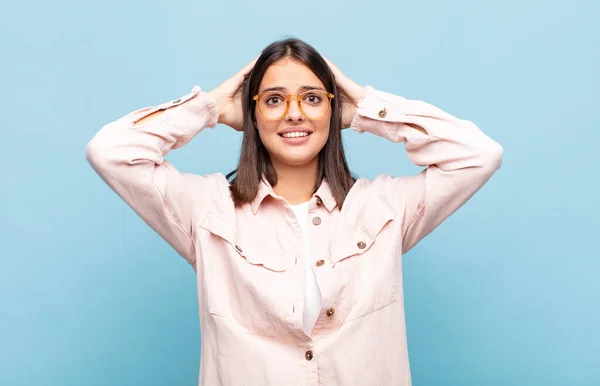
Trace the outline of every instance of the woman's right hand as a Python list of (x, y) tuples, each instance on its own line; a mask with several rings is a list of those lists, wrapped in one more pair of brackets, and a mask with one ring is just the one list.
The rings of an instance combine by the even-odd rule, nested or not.
[(219, 114), (218, 123), (227, 125), (238, 131), (243, 131), (243, 120), (242, 97), (244, 83), (246, 76), (250, 73), (254, 66), (258, 57), (256, 57), (233, 76), (222, 83), (208, 93), (215, 99), (217, 108)]

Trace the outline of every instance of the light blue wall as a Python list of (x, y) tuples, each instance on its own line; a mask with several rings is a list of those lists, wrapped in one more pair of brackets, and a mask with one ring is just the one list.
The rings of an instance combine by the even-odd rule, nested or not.
[[(409, 347), (414, 386), (600, 385), (600, 250), (597, 243), (600, 228), (598, 150), (600, 139), (600, 5), (591, 1), (373, 1), (352, 3), (339, 1), (264, 2), (260, 1), (118, 1), (86, 2), (62, 0), (37, 2), (3, 2), (0, 13), (0, 142), (3, 154), (0, 203), (0, 386), (40, 385), (54, 386), (193, 385), (197, 382), (200, 341), (193, 270), (100, 181), (84, 159), (85, 145), (102, 125), (136, 108), (167, 101), (188, 92), (195, 83), (209, 90), (234, 73), (271, 41), (292, 34), (312, 44), (357, 82), (415, 99), (423, 99), (461, 118), (470, 119), (505, 147), (503, 167), (470, 202), (407, 255), (404, 264)], [(230, 171), (236, 164), (241, 136), (224, 126), (203, 133), (188, 146), (171, 154), (169, 159), (181, 170), (203, 173)], [(406, 158), (403, 148), (370, 135), (344, 132), (351, 168), (358, 175), (372, 177), (379, 173), (405, 174), (418, 171)]]

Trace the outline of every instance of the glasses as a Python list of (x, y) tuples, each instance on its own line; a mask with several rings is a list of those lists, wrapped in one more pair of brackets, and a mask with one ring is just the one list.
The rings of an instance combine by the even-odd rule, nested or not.
[(308, 119), (316, 119), (325, 115), (330, 110), (330, 102), (334, 95), (325, 91), (319, 90), (309, 90), (300, 94), (287, 94), (276, 91), (267, 91), (254, 96), (253, 98), (257, 103), (258, 109), (265, 118), (269, 120), (278, 120), (285, 116), (289, 110), (291, 99), (296, 97), (299, 109)]

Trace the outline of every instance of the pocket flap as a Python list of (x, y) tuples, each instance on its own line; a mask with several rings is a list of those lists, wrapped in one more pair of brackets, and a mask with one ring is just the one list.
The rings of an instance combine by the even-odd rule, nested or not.
[(387, 223), (393, 220), (396, 215), (396, 211), (386, 200), (379, 196), (377, 198), (370, 200), (363, 212), (363, 217), (359, 220), (360, 224), (355, 224), (349, 229), (334, 239), (331, 245), (331, 257), (333, 266), (340, 261), (352, 256), (361, 254), (367, 251), (375, 241), (378, 235)]
[(199, 226), (211, 233), (221, 238), (228, 243), (235, 252), (249, 263), (253, 265), (261, 266), (272, 271), (281, 272), (288, 270), (288, 264), (282, 251), (266, 250), (261, 246), (252, 245), (252, 237), (246, 238), (244, 243), (244, 238), (238, 236), (236, 230), (232, 224), (210, 211), (205, 219)]

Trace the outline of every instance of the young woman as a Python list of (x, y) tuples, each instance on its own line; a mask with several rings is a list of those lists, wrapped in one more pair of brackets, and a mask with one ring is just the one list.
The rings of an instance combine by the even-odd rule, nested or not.
[[(501, 164), (502, 147), (479, 130), (472, 122), (457, 118), (422, 101), (410, 100), (353, 82), (307, 44), (294, 38), (271, 43), (258, 57), (230, 79), (208, 93), (195, 86), (190, 93), (170, 102), (137, 110), (103, 127), (88, 145), (87, 159), (100, 176), (159, 234), (192, 265), (196, 273), (200, 311), (201, 343), (200, 385), (411, 385), (402, 288), (402, 256), (464, 203), (488, 180)], [(203, 130), (221, 123), (244, 133), (239, 166), (229, 178), (222, 174), (200, 175), (179, 173), (164, 157), (172, 150), (183, 146)], [(347, 127), (404, 143), (410, 161), (425, 168), (419, 175), (398, 177), (381, 174), (372, 181), (363, 178), (355, 180), (350, 173), (341, 140), (341, 130)]]

